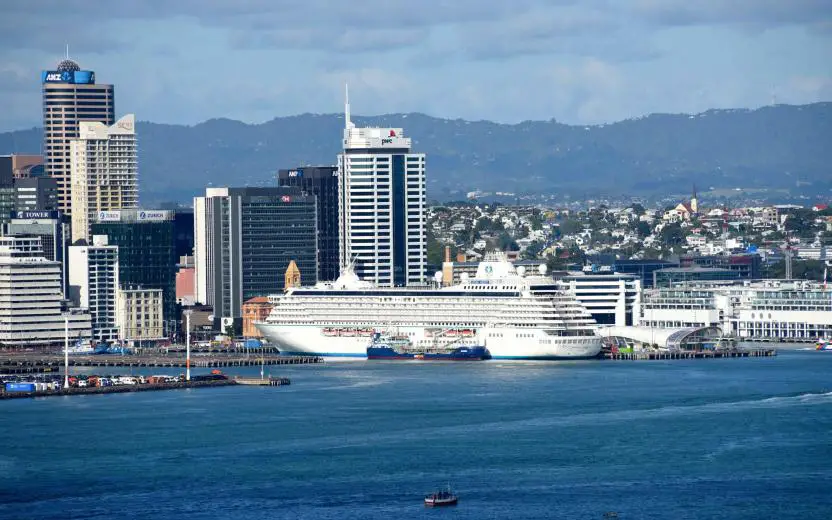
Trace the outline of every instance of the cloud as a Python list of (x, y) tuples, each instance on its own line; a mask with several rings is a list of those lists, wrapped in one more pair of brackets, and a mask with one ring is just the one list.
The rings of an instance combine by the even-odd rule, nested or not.
[(827, 0), (698, 0), (694, 1), (684, 0), (634, 0), (627, 3), (632, 14), (645, 20), (665, 26), (728, 24), (759, 24), (770, 27), (798, 24), (828, 23), (832, 16), (832, 3)]
[(37, 124), (41, 114), (39, 72), (60, 60), (66, 42), (82, 67), (96, 70), (99, 81), (117, 84), (117, 110), (155, 121), (194, 123), (213, 116), (262, 121), (278, 115), (339, 111), (344, 81), (350, 81), (358, 114), (419, 111), (445, 117), (510, 121), (553, 118), (574, 123), (601, 122), (656, 111), (698, 111), (714, 106), (753, 106), (769, 100), (774, 85), (782, 101), (830, 99), (828, 51), (832, 34), (832, 0), (518, 0), (485, 3), (481, 0), (365, 0), (352, 3), (323, 0), (143, 0), (139, 2), (91, 0), (12, 0), (0, 3), (0, 96), (3, 100), (1, 130)]

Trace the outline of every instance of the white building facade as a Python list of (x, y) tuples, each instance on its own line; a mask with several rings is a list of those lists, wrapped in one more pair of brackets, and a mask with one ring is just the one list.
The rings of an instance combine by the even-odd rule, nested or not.
[(116, 321), (119, 332), (119, 339), (130, 342), (145, 340), (156, 340), (164, 338), (163, 305), (163, 289), (147, 289), (130, 287), (119, 289), (116, 294)]
[(76, 305), (89, 310), (92, 320), (92, 336), (97, 341), (111, 341), (119, 339), (119, 331), (116, 316), (116, 296), (119, 285), (118, 247), (108, 245), (107, 236), (92, 236), (92, 245), (69, 246), (69, 295)]
[(720, 326), (725, 333), (741, 339), (787, 341), (814, 341), (820, 338), (832, 338), (832, 291), (825, 290), (822, 283), (792, 280), (762, 280), (751, 282), (689, 282), (669, 288), (656, 289), (645, 293), (640, 325), (651, 327), (697, 327)]
[(64, 345), (66, 327), (71, 342), (89, 338), (91, 333), (91, 321), (89, 313), (62, 311), (62, 270), (60, 262), (48, 260), (40, 251), (40, 237), (1, 237), (0, 242), (0, 346), (16, 347), (57, 348)]
[(562, 277), (561, 281), (594, 318), (601, 325), (630, 326), (638, 322), (641, 312), (641, 280), (634, 275), (622, 274), (585, 274)]
[(133, 209), (138, 207), (138, 180), (137, 149), (135, 129), (135, 115), (127, 114), (110, 127), (98, 122), (79, 122), (79, 137), (70, 141), (70, 153), (72, 224), (72, 243), (82, 239), (89, 241), (90, 224), (96, 221), (96, 216), (101, 212), (125, 209)]
[(402, 286), (425, 283), (426, 265), (426, 193), (425, 154), (411, 152), (411, 139), (404, 137), (402, 128), (356, 128), (349, 118), (349, 103), (347, 102), (343, 147), (343, 153), (338, 156), (340, 223), (340, 258), (341, 268), (354, 262), (354, 270), (359, 277), (382, 287)]

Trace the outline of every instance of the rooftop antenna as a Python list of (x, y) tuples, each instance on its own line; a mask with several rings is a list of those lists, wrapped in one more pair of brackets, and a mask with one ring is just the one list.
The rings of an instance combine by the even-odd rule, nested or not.
[(351, 122), (350, 115), (350, 107), (349, 98), (348, 85), (349, 84), (345, 83), (345, 128), (350, 129), (354, 127), (353, 123)]
[(69, 45), (67, 42), (66, 47), (66, 59), (69, 60)]

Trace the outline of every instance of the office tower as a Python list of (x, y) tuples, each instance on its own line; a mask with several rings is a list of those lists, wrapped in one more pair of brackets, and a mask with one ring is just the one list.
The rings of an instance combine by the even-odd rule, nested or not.
[(163, 291), (159, 289), (151, 289), (128, 286), (117, 289), (116, 300), (116, 321), (119, 331), (119, 339), (134, 343), (145, 340), (157, 340), (169, 337), (163, 316)]
[(0, 230), (2, 230), (4, 224), (8, 222), (15, 207), (15, 198), (14, 181), (10, 157), (0, 157)]
[(91, 326), (90, 314), (81, 312), (62, 312), (61, 264), (43, 257), (39, 237), (0, 237), (0, 345), (12, 347), (63, 347), (65, 335), (65, 316), (68, 323), (69, 335), (73, 342), (80, 338), (90, 338)]
[(67, 264), (66, 260), (69, 232), (69, 222), (57, 211), (16, 211), (6, 227), (6, 236), (39, 237), (43, 255), (46, 259), (61, 263), (61, 289), (63, 294), (67, 294)]
[(333, 281), (339, 276), (339, 215), (338, 192), (338, 172), (336, 166), (321, 166), (313, 167), (307, 166), (290, 169), (281, 169), (278, 173), (278, 185), (298, 187), (305, 193), (313, 195), (317, 198), (318, 242), (318, 280)]
[(4, 182), (9, 183), (7, 179), (11, 178), (11, 180), (25, 178), (32, 176), (43, 176), (43, 157), (40, 155), (30, 155), (12, 154), (10, 155), (4, 155), (0, 156), (0, 182)]
[(71, 215), (70, 160), (70, 141), (79, 136), (79, 123), (85, 121), (95, 121), (107, 126), (114, 124), (114, 90), (112, 85), (95, 84), (95, 72), (81, 70), (77, 62), (67, 59), (60, 62), (55, 70), (43, 71), (41, 76), (43, 99), (44, 150), (45, 168), (46, 174), (56, 179), (58, 183), (59, 208), (64, 214)]
[(49, 177), (42, 176), (36, 177), (15, 178), (14, 182), (14, 201), (15, 211), (21, 212), (44, 211), (48, 212), (58, 210), (58, 191), (56, 179)]
[(90, 226), (99, 212), (103, 212), (136, 208), (138, 203), (137, 169), (137, 153), (134, 115), (128, 114), (109, 127), (99, 122), (79, 122), (79, 136), (70, 142), (71, 154), (72, 227), (72, 242), (89, 239)]
[(119, 273), (119, 282), (121, 287), (140, 287), (144, 289), (161, 289), (163, 293), (163, 311), (166, 328), (166, 335), (176, 330), (176, 267), (177, 259), (174, 248), (174, 211), (137, 209), (133, 210), (101, 211), (97, 214), (91, 228), (91, 234), (95, 236), (108, 236), (108, 245), (118, 247)]
[(340, 262), (342, 266), (353, 263), (356, 274), (361, 278), (381, 286), (399, 286), (424, 283), (426, 266), (426, 235), (425, 154), (411, 153), (411, 138), (404, 138), (402, 128), (357, 128), (350, 120), (349, 103), (347, 98), (345, 114), (346, 125), (343, 142), (343, 153), (338, 156), (340, 217)]
[(39, 155), (32, 155), (13, 154), (9, 155), (4, 155), (0, 156), (0, 182), (4, 179), (8, 179), (10, 175), (12, 179), (27, 178), (33, 176), (43, 176), (43, 156)]
[(109, 245), (106, 236), (92, 236), (92, 245), (73, 245), (68, 248), (69, 276), (69, 294), (74, 303), (84, 309), (89, 309), (92, 321), (92, 337), (97, 341), (118, 340), (118, 329), (116, 319), (116, 293), (119, 286), (118, 259), (118, 247)]
[(175, 254), (176, 258), (193, 255), (194, 239), (194, 213), (192, 208), (177, 208), (174, 213), (173, 224), (174, 242)]
[(299, 188), (285, 187), (246, 188), (207, 188), (205, 197), (194, 198), (195, 238), (194, 256), (197, 302), (213, 306), (215, 327), (224, 328), (230, 325), (241, 330), (242, 304), (251, 298), (282, 292), (285, 271), (293, 259), (302, 272), (302, 283), (309, 286), (317, 282), (317, 232), (316, 201), (314, 195), (303, 195)]

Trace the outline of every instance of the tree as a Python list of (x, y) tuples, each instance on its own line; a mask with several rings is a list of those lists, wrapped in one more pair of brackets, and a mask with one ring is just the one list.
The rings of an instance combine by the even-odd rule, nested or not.
[(574, 234), (580, 232), (583, 228), (582, 224), (576, 220), (569, 219), (564, 221), (560, 225), (560, 232), (564, 235)]
[(530, 243), (528, 247), (524, 250), (522, 254), (523, 258), (528, 259), (535, 259), (539, 258), (540, 254), (544, 248), (544, 244), (539, 241), (535, 240)]
[(652, 228), (650, 224), (644, 221), (638, 221), (635, 227), (637, 233), (639, 237), (644, 238), (648, 236), (652, 233)]
[(684, 231), (678, 223), (674, 223), (665, 226), (661, 231), (660, 236), (660, 240), (663, 245), (670, 247), (681, 245), (684, 241)]

